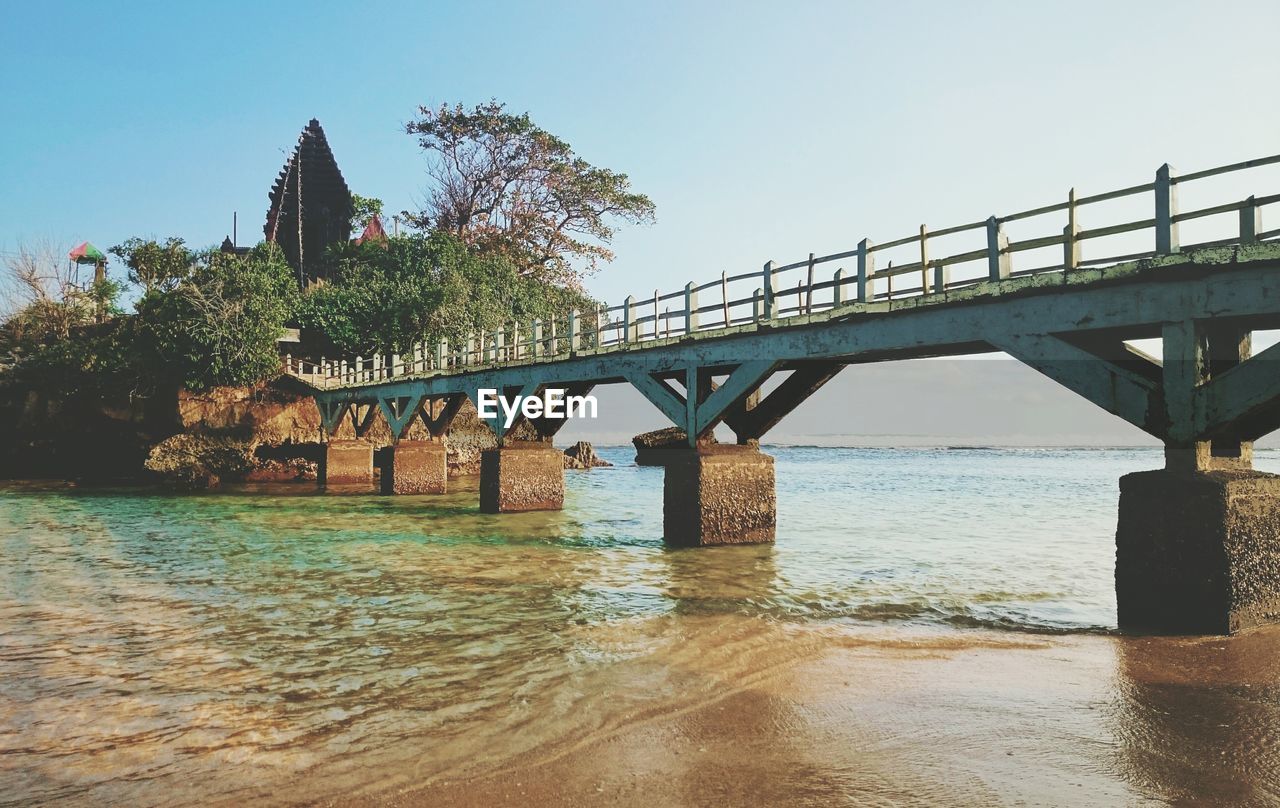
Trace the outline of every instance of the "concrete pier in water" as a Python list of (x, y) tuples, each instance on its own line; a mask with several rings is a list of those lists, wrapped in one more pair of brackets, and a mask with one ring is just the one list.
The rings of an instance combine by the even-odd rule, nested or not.
[(320, 483), (326, 485), (373, 484), (373, 447), (371, 443), (361, 440), (340, 440), (330, 439), (325, 446), (325, 456), (320, 475)]
[(1226, 634), (1280, 618), (1280, 476), (1248, 470), (1180, 471), (1166, 469), (1129, 474), (1121, 477), (1116, 562), (1116, 587), (1119, 624), (1126, 630), (1186, 634)]
[(774, 459), (752, 446), (700, 444), (695, 448), (673, 451), (665, 466), (663, 518), (664, 540), (672, 546), (704, 546), (726, 544), (774, 542), (776, 523)]
[(486, 513), (556, 510), (563, 508), (565, 490), (563, 454), (548, 442), (509, 442), (503, 446), (483, 451), (481, 455), (480, 510)]
[(388, 461), (383, 468), (380, 484), (381, 492), (385, 494), (444, 494), (447, 490), (447, 450), (442, 440), (400, 440), (390, 447)]

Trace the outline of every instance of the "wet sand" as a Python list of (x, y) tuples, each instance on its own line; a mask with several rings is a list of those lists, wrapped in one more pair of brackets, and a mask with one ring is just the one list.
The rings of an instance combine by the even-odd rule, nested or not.
[(622, 665), (602, 687), (616, 707), (586, 731), (565, 725), (566, 734), (530, 752), (433, 773), (427, 755), (416, 770), (393, 774), (400, 784), (323, 802), (335, 806), (621, 805), (626, 806), (923, 805), (1280, 804), (1280, 630), (1267, 629), (1232, 638), (1138, 638), (1095, 636), (1019, 636), (986, 631), (944, 632), (880, 629), (772, 630), (768, 649), (753, 647), (750, 666), (717, 673), (715, 655), (691, 658), (671, 678), (689, 678), (690, 695), (643, 698), (644, 683)]

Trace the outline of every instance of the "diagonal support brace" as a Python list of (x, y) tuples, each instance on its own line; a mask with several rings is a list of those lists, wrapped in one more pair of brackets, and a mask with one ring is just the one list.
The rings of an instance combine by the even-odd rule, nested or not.
[(1049, 334), (1020, 334), (988, 339), (989, 343), (1109, 412), (1114, 414), (1154, 436), (1163, 439), (1167, 431), (1161, 386), (1147, 375), (1119, 365)]

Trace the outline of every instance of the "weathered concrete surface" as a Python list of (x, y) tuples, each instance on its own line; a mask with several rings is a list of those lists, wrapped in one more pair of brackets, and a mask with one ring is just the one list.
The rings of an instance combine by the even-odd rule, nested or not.
[(771, 542), (775, 539), (776, 509), (774, 459), (750, 446), (701, 444), (696, 448), (672, 453), (666, 465), (664, 480), (664, 537), (667, 543), (676, 546), (705, 546), (709, 545)]
[(563, 455), (564, 469), (584, 470), (599, 467), (611, 467), (613, 464), (600, 458), (595, 452), (591, 442), (579, 441), (569, 448), (564, 450)]
[(1185, 474), (1161, 469), (1122, 476), (1117, 537), (1116, 585), (1119, 623), (1122, 629), (1190, 634), (1226, 634), (1280, 619), (1280, 476), (1253, 471), (1227, 470)]
[(373, 456), (374, 448), (371, 443), (360, 440), (345, 440), (333, 439), (326, 444), (325, 461), (321, 469), (320, 480), (321, 485), (373, 484)]
[(448, 473), (447, 449), (441, 440), (401, 440), (389, 450), (389, 461), (384, 467), (380, 479), (381, 491), (385, 494), (446, 494)]
[[(686, 432), (678, 427), (670, 427), (639, 434), (632, 439), (636, 450), (635, 464), (645, 466), (665, 466), (670, 460), (689, 450), (686, 438)], [(712, 444), (716, 443), (714, 436), (709, 436), (705, 441)]]
[(563, 454), (548, 443), (538, 442), (508, 442), (505, 446), (481, 452), (480, 511), (490, 513), (562, 509), (564, 500), (564, 467)]

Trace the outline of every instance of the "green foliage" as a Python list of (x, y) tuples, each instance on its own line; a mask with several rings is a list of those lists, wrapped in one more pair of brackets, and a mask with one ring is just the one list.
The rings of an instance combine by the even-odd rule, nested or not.
[(128, 268), (128, 280), (141, 288), (146, 292), (172, 290), (190, 273), (195, 256), (181, 238), (171, 237), (162, 242), (134, 237), (108, 250), (121, 259)]
[[(191, 254), (174, 238), (165, 243), (132, 239), (113, 251), (130, 266), (130, 277), (146, 285), (133, 316), (120, 316), (114, 302), (120, 285), (109, 280), (99, 282), (73, 304), (59, 304), (75, 315), (69, 326), (51, 316), (48, 301), (38, 301), (5, 322), (0, 334), (22, 334), (26, 352), (17, 370), (27, 381), (67, 393), (146, 394), (182, 386), (195, 391), (213, 386), (253, 384), (279, 371), (277, 342), (296, 304), (297, 293), (292, 271), (275, 245), (263, 243), (243, 257), (214, 250)], [(99, 305), (117, 315), (103, 323), (93, 324)], [(44, 323), (41, 330), (33, 329), (32, 322)]]
[(428, 173), (433, 182), (426, 207), (416, 214), (404, 214), (416, 226), (449, 232), (480, 252), (506, 256), (522, 274), (560, 285), (580, 285), (583, 277), (614, 257), (608, 246), (615, 233), (614, 220), (635, 223), (653, 222), (655, 205), (647, 196), (633, 192), (627, 175), (591, 165), (573, 152), (566, 142), (535, 125), (527, 113), (518, 115), (507, 112), (504, 105), (492, 100), (470, 109), (444, 104), (437, 108), (420, 107), (420, 117), (405, 126), (429, 155)]
[(279, 368), (277, 343), (296, 303), (297, 293), (293, 273), (276, 245), (262, 242), (244, 257), (212, 250), (197, 254), (185, 278), (168, 290), (155, 288), (145, 293), (136, 306), (137, 353), (146, 373), (158, 382), (178, 384), (194, 391), (220, 385), (248, 385), (274, 374)]
[(373, 197), (365, 197), (355, 193), (351, 194), (353, 210), (353, 215), (351, 221), (350, 230), (353, 234), (357, 234), (375, 217), (381, 217), (383, 209), (383, 200)]
[(434, 344), (444, 338), (455, 344), (473, 332), (497, 329), (511, 322), (566, 317), (570, 309), (593, 310), (596, 304), (582, 293), (525, 277), (506, 256), (478, 254), (452, 235), (439, 231), (426, 235), (411, 235), (375, 244), (341, 246), (331, 251), (331, 282), (311, 289), (300, 302), (296, 321), (313, 341), (304, 346), (309, 354), (370, 355), (378, 351), (407, 353), (415, 342)]

